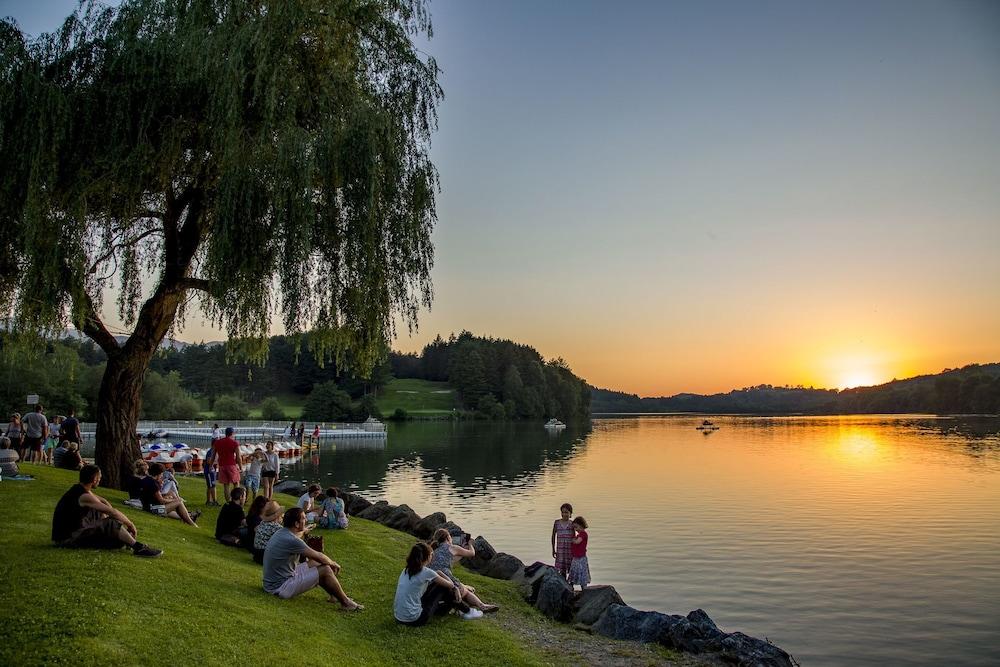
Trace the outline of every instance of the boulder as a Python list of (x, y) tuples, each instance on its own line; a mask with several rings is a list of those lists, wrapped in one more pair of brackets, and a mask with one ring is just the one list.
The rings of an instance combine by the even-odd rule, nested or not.
[(625, 605), (624, 601), (613, 586), (600, 585), (587, 588), (576, 595), (573, 601), (573, 622), (587, 626), (593, 625), (607, 609), (612, 604)]
[(625, 605), (611, 604), (593, 625), (591, 629), (594, 633), (616, 639), (637, 641), (649, 643), (662, 643), (669, 646), (669, 633), (670, 627), (684, 617), (676, 616), (671, 616), (657, 612), (641, 611)]
[(547, 572), (536, 584), (536, 589), (534, 605), (537, 609), (547, 616), (561, 622), (569, 622), (572, 616), (572, 609), (573, 589), (563, 577), (553, 570), (553, 572)]
[(472, 541), (472, 546), (475, 550), (476, 554), (474, 558), (463, 558), (460, 563), (469, 570), (479, 571), (485, 568), (487, 563), (496, 553), (495, 549), (480, 535)]
[(525, 567), (520, 571), (515, 573), (511, 576), (511, 580), (516, 584), (522, 596), (533, 605), (537, 588), (533, 585), (551, 572), (558, 574), (552, 566), (537, 562)]
[(290, 480), (285, 480), (275, 485), (273, 489), (274, 492), (292, 495), (298, 497), (305, 493), (307, 486), (300, 481)]
[(446, 515), (442, 512), (434, 512), (417, 522), (413, 533), (420, 539), (430, 539), (435, 531), (447, 522)]
[(796, 664), (788, 653), (768, 641), (748, 636), (740, 632), (728, 633), (722, 633), (721, 637), (711, 642), (711, 650), (719, 654), (723, 661), (743, 667), (791, 667)]
[(366, 509), (372, 506), (372, 503), (363, 497), (357, 494), (349, 492), (342, 492), (341, 495), (345, 505), (345, 512), (351, 516), (356, 516)]
[(689, 623), (697, 629), (704, 638), (714, 638), (725, 634), (717, 626), (704, 610), (699, 609), (690, 612), (686, 617)]
[(522, 561), (512, 555), (500, 552), (493, 556), (480, 571), (481, 575), (497, 579), (510, 579), (517, 573), (523, 571), (524, 565)]
[(384, 501), (379, 501), (357, 514), (359, 518), (365, 519), (373, 521), (378, 521), (387, 514), (396, 508)]
[(395, 507), (378, 519), (378, 522), (390, 528), (413, 534), (416, 526), (420, 518), (409, 506), (402, 504)]
[(722, 662), (743, 667), (790, 667), (794, 664), (788, 653), (767, 641), (748, 636), (740, 632), (728, 633), (722, 632), (703, 610), (695, 610), (686, 617), (638, 610), (623, 605), (611, 604), (600, 618), (591, 627), (592, 632), (613, 638), (660, 644), (673, 649), (693, 653), (708, 653), (717, 656)]

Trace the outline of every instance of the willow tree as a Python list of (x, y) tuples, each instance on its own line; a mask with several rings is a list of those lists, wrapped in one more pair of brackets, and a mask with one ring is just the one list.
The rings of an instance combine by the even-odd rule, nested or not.
[[(183, 326), (185, 310), (194, 307), (228, 334), (232, 354), (262, 360), (272, 320), (280, 319), (289, 334), (310, 330), (309, 342), (324, 356), (343, 355), (369, 366), (384, 346), (397, 320), (413, 327), (419, 306), (429, 303), (437, 175), (427, 153), (441, 95), (436, 64), (413, 44), (432, 32), (424, 0), (126, 0), (116, 9), (85, 2), (57, 31), (29, 41), (11, 21), (0, 23), (0, 165), (0, 307), (21, 339), (57, 332), (72, 323), (103, 349), (109, 359), (99, 392), (96, 457), (109, 484), (120, 485), (127, 463), (137, 455), (134, 439), (145, 368), (165, 335)], [(113, 298), (130, 335), (118, 338), (102, 319), (104, 297)]]

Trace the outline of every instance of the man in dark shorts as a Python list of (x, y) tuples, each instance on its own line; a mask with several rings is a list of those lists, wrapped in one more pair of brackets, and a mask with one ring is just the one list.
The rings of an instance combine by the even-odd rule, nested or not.
[(33, 412), (25, 415), (22, 421), (25, 436), (24, 447), (27, 452), (26, 460), (35, 463), (40, 463), (42, 458), (42, 446), (48, 435), (48, 420), (43, 413), (43, 408), (42, 404), (36, 404)]
[(231, 489), (240, 486), (240, 454), (238, 442), (232, 437), (235, 431), (232, 427), (226, 427), (225, 432), (225, 437), (214, 441), (212, 445), (218, 465), (218, 480), (223, 486), (225, 499), (230, 498)]
[(136, 541), (136, 529), (133, 523), (121, 512), (116, 509), (105, 499), (93, 493), (93, 489), (99, 485), (101, 478), (100, 468), (95, 465), (86, 465), (80, 470), (78, 483), (65, 493), (57, 504), (53, 517), (52, 540), (59, 546), (73, 548), (118, 549), (124, 546), (132, 550), (134, 555), (142, 557), (158, 557), (162, 552)]

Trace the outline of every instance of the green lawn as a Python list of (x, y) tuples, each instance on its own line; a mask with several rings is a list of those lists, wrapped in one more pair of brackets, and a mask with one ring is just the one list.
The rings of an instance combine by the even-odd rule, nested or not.
[[(11, 625), (0, 645), (0, 665), (59, 664), (135, 665), (139, 663), (181, 665), (204, 664), (364, 664), (368, 665), (445, 664), (473, 657), (480, 664), (550, 664), (564, 662), (556, 653), (526, 646), (509, 628), (511, 622), (536, 629), (552, 625), (520, 599), (511, 584), (462, 572), (461, 577), (482, 591), (484, 599), (501, 604), (503, 617), (467, 622), (449, 615), (417, 630), (394, 623), (392, 604), (396, 581), (413, 537), (354, 517), (348, 531), (324, 531), (327, 553), (343, 566), (341, 578), (348, 593), (368, 608), (357, 615), (340, 612), (319, 589), (287, 602), (261, 591), (261, 570), (245, 551), (219, 546), (212, 537), (217, 510), (209, 507), (198, 529), (131, 509), (125, 510), (139, 530), (140, 539), (166, 551), (159, 559), (138, 559), (126, 551), (57, 550), (49, 541), (52, 510), (59, 496), (76, 480), (76, 473), (26, 465), (22, 471), (36, 475), (36, 481), (0, 483), (0, 582), (0, 606)], [(196, 506), (202, 506), (204, 484), (197, 478), (181, 479), (182, 493)], [(121, 492), (101, 490), (101, 494), (123, 509)], [(286, 508), (295, 502), (290, 496), (279, 498)]]
[(401, 408), (411, 415), (450, 415), (456, 406), (454, 393), (448, 383), (413, 379), (394, 379), (388, 383), (378, 398), (378, 407), (385, 417), (391, 416), (397, 408)]

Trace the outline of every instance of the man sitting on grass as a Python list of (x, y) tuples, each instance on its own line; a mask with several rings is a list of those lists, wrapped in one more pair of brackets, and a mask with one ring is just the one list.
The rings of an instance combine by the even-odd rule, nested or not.
[[(268, 542), (264, 552), (263, 569), (263, 589), (283, 599), (289, 599), (320, 585), (329, 595), (329, 602), (338, 601), (344, 611), (357, 611), (364, 608), (347, 596), (336, 576), (341, 569), (339, 565), (323, 553), (310, 549), (302, 539), (306, 524), (305, 512), (297, 506), (286, 511), (283, 518), (283, 528), (277, 531)], [(298, 563), (298, 555), (305, 555), (306, 563)]]
[(231, 491), (230, 500), (220, 510), (217, 520), (215, 536), (218, 541), (228, 546), (240, 546), (246, 538), (245, 515), (243, 508), (244, 497), (246, 493), (244, 487), (236, 487)]
[(105, 499), (91, 492), (101, 481), (101, 469), (95, 465), (86, 465), (79, 471), (79, 482), (66, 492), (58, 502), (53, 516), (52, 539), (58, 546), (76, 548), (117, 549), (123, 546), (130, 548), (135, 556), (146, 557), (158, 557), (162, 552), (136, 541), (136, 528), (132, 522)]

